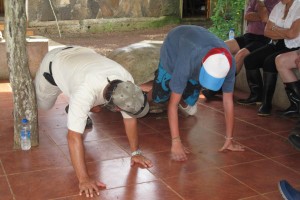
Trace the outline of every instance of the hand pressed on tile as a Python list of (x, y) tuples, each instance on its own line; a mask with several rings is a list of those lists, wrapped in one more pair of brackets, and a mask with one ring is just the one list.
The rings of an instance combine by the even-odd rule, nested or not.
[(171, 159), (177, 161), (183, 161), (187, 160), (187, 156), (188, 155), (185, 155), (190, 153), (187, 148), (182, 145), (181, 141), (174, 141), (173, 139), (172, 143), (171, 152)]
[(149, 168), (153, 166), (152, 162), (144, 156), (140, 154), (141, 155), (136, 155), (131, 157), (131, 165), (132, 167), (135, 163), (140, 164), (144, 167), (147, 168)]
[(106, 185), (103, 183), (98, 181), (92, 180), (89, 178), (87, 178), (79, 183), (79, 190), (80, 190), (79, 194), (80, 196), (84, 193), (85, 193), (86, 197), (93, 197), (94, 195), (94, 191), (98, 196), (99, 194), (99, 187), (106, 188)]

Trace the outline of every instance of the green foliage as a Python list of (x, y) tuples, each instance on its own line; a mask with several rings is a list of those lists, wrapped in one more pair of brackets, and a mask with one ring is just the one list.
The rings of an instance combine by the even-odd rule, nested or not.
[(244, 11), (245, 4), (245, 0), (217, 0), (215, 3), (212, 16), (211, 18), (212, 22), (212, 26), (208, 29), (211, 31), (219, 37), (224, 40), (228, 39), (228, 33), (230, 28), (234, 28), (235, 30), (235, 35), (240, 35), (242, 31), (242, 23)]

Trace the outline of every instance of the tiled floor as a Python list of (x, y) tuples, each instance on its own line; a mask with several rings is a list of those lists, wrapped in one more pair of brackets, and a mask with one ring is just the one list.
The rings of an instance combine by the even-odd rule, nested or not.
[[(153, 161), (154, 165), (151, 169), (142, 169), (135, 166), (130, 168), (130, 154), (120, 114), (106, 111), (91, 115), (94, 122), (94, 128), (86, 131), (84, 135), (87, 167), (91, 177), (98, 179), (107, 184), (107, 189), (101, 191), (100, 196), (93, 199), (112, 200), (229, 200), (241, 199), (246, 200), (282, 199), (277, 188), (278, 181), (285, 178), (292, 184), (300, 189), (300, 152), (296, 151), (288, 142), (286, 138), (290, 130), (294, 125), (295, 119), (281, 118), (275, 115), (264, 118), (256, 116), (256, 106), (235, 106), (236, 121), (235, 128), (235, 140), (246, 147), (246, 151), (242, 153), (232, 152), (217, 152), (223, 143), (225, 130), (221, 96), (210, 103), (200, 98), (198, 106), (199, 110), (195, 117), (180, 118), (180, 126), (183, 143), (191, 150), (188, 161), (179, 163), (170, 160), (170, 138), (166, 114), (149, 115), (139, 121), (140, 146), (147, 157)], [(12, 94), (8, 83), (1, 81), (0, 86), (0, 200), (18, 199), (38, 200), (53, 199), (69, 200), (86, 199), (78, 195), (78, 182), (71, 164), (67, 146), (66, 133), (66, 115), (64, 109), (67, 104), (66, 98), (61, 96), (52, 110), (45, 112), (39, 111), (39, 127), (40, 145), (28, 151), (13, 150), (13, 141)], [(234, 97), (245, 96), (245, 93), (236, 92)]]

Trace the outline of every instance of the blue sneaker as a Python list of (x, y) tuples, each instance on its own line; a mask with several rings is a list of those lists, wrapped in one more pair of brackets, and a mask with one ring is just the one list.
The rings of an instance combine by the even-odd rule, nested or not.
[(278, 183), (278, 187), (280, 192), (282, 196), (285, 200), (300, 200), (300, 191), (298, 191), (291, 186), (286, 180), (282, 180)]

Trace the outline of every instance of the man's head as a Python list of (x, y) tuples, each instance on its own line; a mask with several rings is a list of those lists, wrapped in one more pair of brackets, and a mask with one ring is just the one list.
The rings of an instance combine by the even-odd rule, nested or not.
[(201, 85), (202, 86), (210, 90), (217, 91), (220, 89), (229, 71), (232, 64), (232, 57), (228, 50), (224, 48), (212, 48), (206, 55), (203, 59), (199, 77), (199, 81)]
[(138, 86), (133, 83), (129, 81), (113, 80), (114, 81), (109, 81), (109, 85), (107, 86), (105, 94), (105, 98), (108, 102), (106, 105), (110, 110), (115, 111), (117, 110), (116, 107), (120, 110), (125, 112), (129, 115), (135, 118), (139, 118), (144, 116), (148, 113), (149, 109), (149, 105), (147, 101), (147, 97), (145, 93)]

